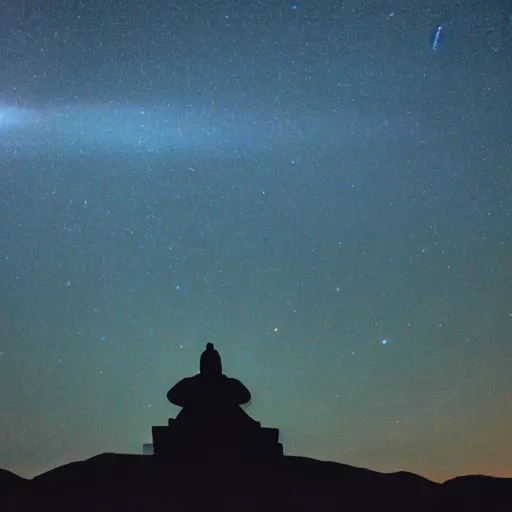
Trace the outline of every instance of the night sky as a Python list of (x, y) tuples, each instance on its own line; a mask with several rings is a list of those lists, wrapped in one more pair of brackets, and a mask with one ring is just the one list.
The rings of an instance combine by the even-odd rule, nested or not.
[(102, 452), (142, 453), (142, 444), (151, 441), (151, 425), (163, 425), (180, 410), (165, 400), (172, 384), (199, 371), (199, 356), (210, 340), (223, 357), (224, 373), (241, 380), (253, 394), (247, 412), (265, 426), (280, 427), (285, 453), (336, 461), (381, 471), (408, 470), (438, 481), (470, 472), (512, 477), (512, 57), (512, 8), (508, 1), (333, 0), (309, 1), (3, 0), (0, 7), (0, 466), (27, 477)]

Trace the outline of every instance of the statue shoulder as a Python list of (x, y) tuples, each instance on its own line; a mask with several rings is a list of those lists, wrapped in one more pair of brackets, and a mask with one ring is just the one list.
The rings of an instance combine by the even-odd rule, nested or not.
[(178, 382), (168, 391), (167, 396), (168, 400), (175, 405), (183, 407), (189, 404), (191, 399), (195, 399), (195, 391), (197, 386), (198, 374), (192, 377), (188, 377), (184, 378)]
[(251, 399), (251, 394), (247, 387), (239, 380), (235, 378), (226, 377), (229, 387), (231, 391), (235, 398), (236, 402), (240, 405), (247, 404)]

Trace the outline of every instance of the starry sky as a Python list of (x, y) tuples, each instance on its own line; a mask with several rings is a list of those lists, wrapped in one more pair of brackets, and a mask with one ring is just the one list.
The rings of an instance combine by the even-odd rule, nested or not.
[(387, 471), (408, 470), (438, 481), (470, 472), (512, 477), (512, 148), (512, 10), (507, 0), (368, 0), (170, 1), (150, 0), (2, 0), (0, 8), (0, 466), (28, 477), (63, 464), (105, 452), (142, 453), (142, 444), (151, 441), (151, 425), (163, 425), (180, 410), (167, 402), (166, 393), (177, 380), (198, 372), (200, 355), (209, 340), (221, 352), (225, 374), (240, 379), (253, 393), (247, 412), (265, 426), (280, 427), (285, 452)]

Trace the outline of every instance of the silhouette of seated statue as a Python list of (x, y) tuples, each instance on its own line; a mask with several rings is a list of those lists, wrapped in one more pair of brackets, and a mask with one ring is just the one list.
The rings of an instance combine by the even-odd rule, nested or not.
[(260, 426), (260, 423), (252, 419), (240, 406), (248, 403), (252, 399), (249, 391), (239, 380), (228, 377), (222, 373), (222, 364), (220, 355), (215, 349), (212, 343), (207, 343), (206, 350), (202, 353), (200, 361), (200, 373), (192, 377), (184, 378), (171, 388), (167, 394), (168, 400), (175, 405), (183, 408), (177, 416), (175, 422), (176, 426), (197, 430), (222, 428), (224, 430), (237, 430)]
[(251, 396), (250, 391), (238, 380), (222, 374), (222, 361), (212, 343), (208, 343), (200, 358), (200, 373), (181, 380), (168, 391), (167, 397), (170, 402), (182, 408), (175, 419), (170, 418), (167, 426), (152, 426), (153, 438), (153, 453), (158, 456), (166, 456), (179, 461), (204, 460), (239, 460), (283, 456), (282, 445), (279, 441), (279, 429), (261, 427), (260, 423), (249, 416), (240, 406), (249, 403)]

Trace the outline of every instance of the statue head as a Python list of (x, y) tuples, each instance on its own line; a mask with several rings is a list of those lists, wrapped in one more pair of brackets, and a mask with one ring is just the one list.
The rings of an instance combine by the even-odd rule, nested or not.
[(220, 355), (214, 348), (213, 343), (207, 343), (206, 349), (202, 354), (200, 360), (200, 374), (207, 377), (220, 377), (222, 374), (222, 364), (221, 360)]

